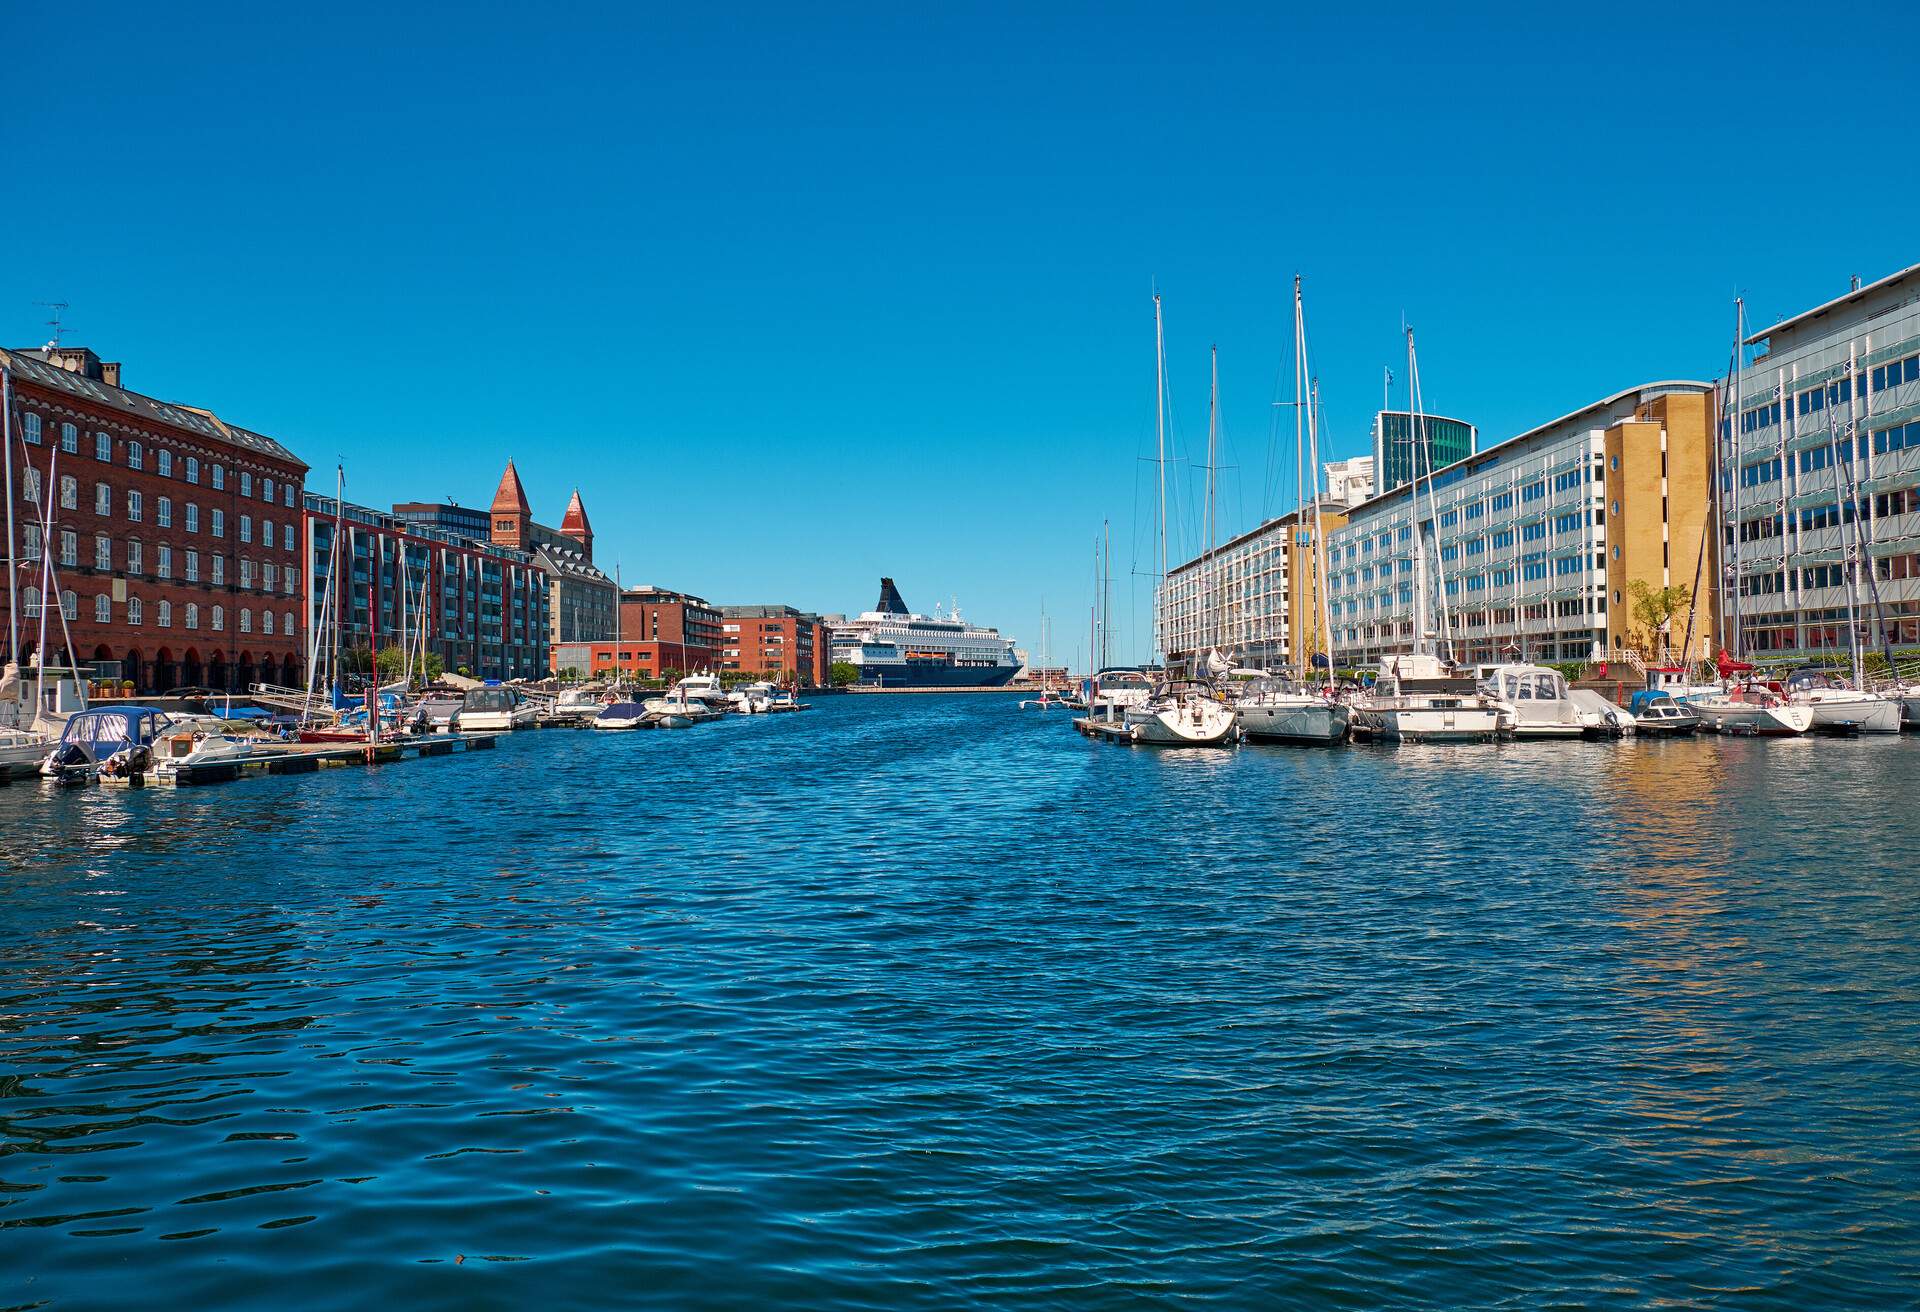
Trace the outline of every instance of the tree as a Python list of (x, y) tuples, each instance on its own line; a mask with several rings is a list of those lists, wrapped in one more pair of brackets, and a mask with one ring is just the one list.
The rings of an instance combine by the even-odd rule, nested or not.
[(1687, 586), (1678, 584), (1656, 589), (1642, 579), (1630, 580), (1628, 589), (1633, 601), (1632, 613), (1646, 635), (1646, 646), (1666, 648), (1669, 627), (1674, 616), (1692, 602), (1691, 591)]
[(836, 661), (831, 664), (829, 671), (830, 682), (834, 687), (842, 688), (852, 684), (858, 680), (860, 672), (857, 666), (849, 662)]

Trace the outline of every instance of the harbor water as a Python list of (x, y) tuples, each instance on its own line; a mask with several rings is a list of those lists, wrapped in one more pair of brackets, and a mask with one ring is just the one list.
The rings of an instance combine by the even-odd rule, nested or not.
[(489, 753), (184, 790), (46, 792), (38, 782), (0, 788), (0, 1307), (813, 1308), (1898, 1307), (1920, 1290), (1920, 890), (1920, 739), (1726, 740), (1154, 752), (1095, 743), (1005, 697), (822, 698), (814, 711), (669, 733), (520, 732)]

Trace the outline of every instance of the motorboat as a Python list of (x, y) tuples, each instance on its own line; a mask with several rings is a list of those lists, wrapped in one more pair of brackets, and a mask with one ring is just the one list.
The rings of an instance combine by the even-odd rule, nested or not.
[(157, 745), (154, 773), (161, 781), (178, 783), (182, 778), (193, 780), (222, 766), (235, 767), (239, 762), (263, 755), (264, 739), (256, 736), (195, 730), (174, 725), (175, 731), (165, 734)]
[(702, 698), (685, 695), (685, 691), (678, 687), (666, 697), (650, 699), (643, 703), (645, 718), (651, 723), (670, 728), (690, 727), (695, 724), (718, 720), (724, 716), (723, 710)]
[(1304, 690), (1285, 678), (1265, 677), (1244, 684), (1233, 708), (1242, 736), (1253, 740), (1321, 744), (1344, 742), (1350, 730), (1352, 708), (1324, 692)]
[(1230, 744), (1238, 739), (1238, 725), (1233, 708), (1207, 683), (1190, 680), (1175, 680), (1154, 689), (1151, 697), (1126, 709), (1122, 717), (1132, 743), (1167, 746), (1205, 746)]
[(1581, 717), (1584, 736), (1588, 738), (1609, 739), (1623, 737), (1637, 732), (1637, 720), (1633, 714), (1596, 691), (1589, 689), (1570, 688), (1567, 694)]
[(790, 712), (810, 709), (809, 705), (799, 702), (794, 689), (786, 689), (776, 693), (771, 700), (768, 708), (769, 712)]
[(648, 723), (646, 707), (632, 701), (619, 701), (604, 706), (588, 723), (590, 728), (598, 730), (627, 730), (643, 727)]
[(650, 711), (664, 713), (686, 705), (701, 705), (717, 714), (725, 712), (729, 707), (729, 700), (717, 677), (708, 673), (684, 676), (661, 696), (648, 699), (642, 704)]
[(463, 733), (486, 732), (503, 732), (532, 727), (537, 721), (537, 709), (515, 690), (495, 684), (468, 690), (464, 695), (458, 718), (458, 728)]
[(1644, 689), (1634, 694), (1630, 708), (1635, 721), (1635, 733), (1639, 736), (1667, 737), (1692, 735), (1702, 726), (1702, 718), (1689, 704), (1678, 700), (1665, 690)]
[(37, 767), (55, 744), (52, 734), (33, 726), (32, 706), (26, 696), (17, 664), (9, 661), (0, 672), (0, 778), (18, 769)]
[(1062, 693), (1051, 689), (1043, 689), (1039, 697), (1019, 700), (1018, 709), (1037, 709), (1041, 710), (1064, 709), (1074, 709), (1073, 703)]
[(1565, 678), (1556, 671), (1532, 664), (1505, 664), (1491, 667), (1480, 679), (1481, 692), (1499, 704), (1505, 733), (1518, 739), (1581, 737), (1589, 728), (1577, 704), (1570, 698)]
[(1500, 704), (1483, 694), (1473, 674), (1459, 672), (1452, 664), (1426, 650), (1383, 656), (1372, 687), (1352, 701), (1352, 729), (1355, 735), (1391, 741), (1441, 742), (1491, 741), (1499, 735), (1504, 718)]
[(1685, 704), (1700, 717), (1702, 726), (1719, 733), (1770, 736), (1795, 736), (1807, 733), (1813, 722), (1813, 709), (1805, 705), (1790, 705), (1775, 691), (1762, 684), (1736, 684), (1717, 695), (1690, 697)]
[(464, 704), (464, 697), (442, 696), (426, 696), (414, 708), (414, 723), (434, 732), (448, 732), (457, 729), (460, 714)]
[(154, 744), (171, 726), (167, 713), (148, 706), (117, 706), (79, 711), (67, 718), (60, 741), (45, 757), (39, 773), (64, 784), (83, 785), (102, 777), (136, 780), (154, 768)]
[(1856, 688), (1835, 676), (1835, 671), (1809, 666), (1794, 672), (1786, 682), (1785, 691), (1789, 704), (1808, 707), (1814, 713), (1809, 731), (1819, 733), (1899, 733), (1902, 721), (1902, 702), (1894, 698)]
[(1100, 670), (1087, 684), (1087, 713), (1090, 718), (1112, 722), (1120, 721), (1127, 710), (1143, 705), (1153, 694), (1153, 682), (1146, 672), (1136, 668), (1119, 667)]
[(728, 704), (735, 713), (746, 714), (763, 714), (771, 711), (776, 690), (770, 682), (755, 681), (739, 686), (727, 695)]

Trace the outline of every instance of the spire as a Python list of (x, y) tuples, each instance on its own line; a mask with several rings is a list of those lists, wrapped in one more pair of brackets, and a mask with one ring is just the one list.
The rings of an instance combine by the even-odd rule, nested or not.
[(571, 536), (591, 535), (592, 531), (577, 487), (573, 492), (560, 525), (560, 531)]
[(530, 506), (514, 464), (510, 459), (497, 489), (492, 505), (492, 513), (496, 515), (516, 515), (525, 516), (530, 514)]

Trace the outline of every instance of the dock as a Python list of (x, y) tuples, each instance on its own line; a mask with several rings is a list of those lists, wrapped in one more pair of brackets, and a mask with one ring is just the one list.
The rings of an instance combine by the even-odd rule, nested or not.
[(1084, 716), (1073, 719), (1074, 728), (1085, 736), (1110, 742), (1130, 745), (1133, 741), (1131, 731), (1122, 719), (1103, 719), (1090, 716)]
[(121, 787), (196, 786), (232, 781), (248, 775), (289, 775), (357, 765), (394, 763), (405, 759), (447, 756), (459, 751), (490, 750), (496, 746), (496, 734), (435, 734), (399, 741), (335, 744), (296, 744), (266, 749), (251, 756), (201, 763), (164, 777), (154, 770), (125, 777), (100, 776), (101, 785)]
[(1030, 685), (968, 686), (909, 685), (864, 685), (855, 683), (846, 686), (841, 690), (848, 693), (873, 695), (884, 694), (998, 694), (1031, 693), (1039, 690)]

